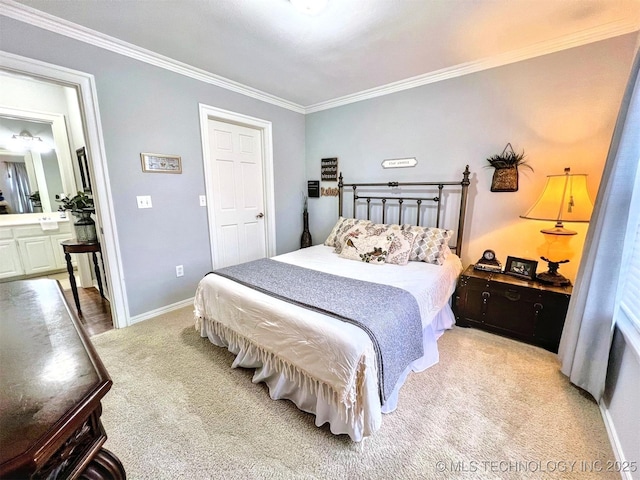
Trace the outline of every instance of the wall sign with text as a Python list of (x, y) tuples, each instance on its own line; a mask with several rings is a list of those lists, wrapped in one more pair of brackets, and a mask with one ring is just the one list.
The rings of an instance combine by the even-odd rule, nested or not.
[(401, 158), (397, 159), (387, 159), (382, 162), (382, 168), (402, 168), (413, 167), (417, 165), (417, 161), (416, 158)]
[(335, 187), (322, 187), (321, 190), (321, 196), (336, 197), (340, 196), (339, 195), (339, 188)]
[(338, 177), (338, 158), (322, 158), (321, 161), (321, 181), (337, 181)]

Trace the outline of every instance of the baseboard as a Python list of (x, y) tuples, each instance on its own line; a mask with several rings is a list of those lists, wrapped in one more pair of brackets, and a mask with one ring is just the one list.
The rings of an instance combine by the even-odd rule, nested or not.
[(191, 298), (162, 307), (151, 311), (146, 312), (142, 314), (130, 317), (129, 322), (129, 326), (151, 318), (188, 306), (193, 306), (194, 297)]
[[(608, 410), (601, 399), (599, 403), (599, 407), (607, 432), (616, 460), (621, 464), (625, 464), (626, 460), (623, 450), (617, 435), (616, 429)], [(622, 480), (634, 480), (630, 471), (620, 471)]]

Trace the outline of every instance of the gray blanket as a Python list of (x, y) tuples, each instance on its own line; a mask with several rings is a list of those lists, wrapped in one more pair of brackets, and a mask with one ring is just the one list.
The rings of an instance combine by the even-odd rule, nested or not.
[(356, 325), (365, 331), (372, 340), (377, 356), (379, 374), (378, 383), (383, 404), (392, 392), (401, 374), (411, 362), (423, 356), (422, 327), (417, 301), (409, 292), (395, 287), (338, 276), (268, 259), (262, 259), (216, 270), (210, 273), (219, 275), (280, 299), (339, 319)]

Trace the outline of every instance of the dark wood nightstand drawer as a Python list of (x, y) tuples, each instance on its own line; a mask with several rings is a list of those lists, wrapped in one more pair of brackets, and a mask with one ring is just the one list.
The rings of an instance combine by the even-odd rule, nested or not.
[(471, 266), (461, 275), (454, 299), (454, 312), (456, 316), (456, 323), (460, 326), (479, 328), (521, 340), (557, 352), (571, 293), (570, 287), (550, 287), (502, 274), (477, 271)]

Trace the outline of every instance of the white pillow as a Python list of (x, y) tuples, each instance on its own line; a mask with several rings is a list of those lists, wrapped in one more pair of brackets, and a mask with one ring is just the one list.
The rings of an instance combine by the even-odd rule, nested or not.
[(372, 235), (367, 235), (364, 231), (357, 234), (354, 233), (346, 238), (344, 245), (341, 251), (340, 256), (344, 258), (361, 261), (366, 263), (382, 265), (386, 262), (390, 246), (395, 236), (394, 234)]

